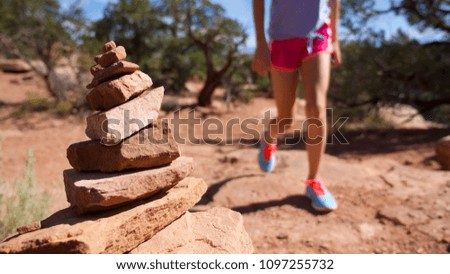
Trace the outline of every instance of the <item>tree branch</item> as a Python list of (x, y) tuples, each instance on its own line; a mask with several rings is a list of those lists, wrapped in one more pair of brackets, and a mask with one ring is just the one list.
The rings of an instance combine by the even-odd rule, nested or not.
[[(426, 21), (432, 26), (436, 28), (440, 29), (448, 33), (450, 33), (450, 26), (446, 24), (444, 20), (443, 20), (436, 14), (429, 14), (431, 13), (425, 14), (421, 13), (421, 12), (417, 7), (417, 2), (413, 1), (408, 1), (407, 3), (403, 2), (402, 4), (402, 8), (406, 11), (410, 12), (416, 16), (421, 20)], [(433, 9), (432, 4), (432, 3), (425, 1), (425, 4), (427, 4), (429, 9)], [(429, 20), (432, 18), (434, 20)]]
[(193, 33), (192, 26), (192, 14), (191, 5), (189, 4), (187, 9), (186, 28), (187, 34), (190, 39), (204, 51), (207, 46), (207, 44), (206, 44), (201, 40), (196, 37)]
[(411, 14), (415, 16), (422, 22), (426, 22), (426, 24), (434, 28), (439, 29), (445, 32), (450, 33), (450, 27), (443, 18), (450, 12), (439, 8), (437, 5), (435, 8), (433, 1), (424, 1), (424, 4), (427, 5), (427, 12), (423, 13), (417, 7), (419, 1), (410, 0), (412, 1), (403, 1), (397, 6), (393, 5), (385, 10), (379, 10), (373, 9), (372, 15), (376, 16), (386, 14), (392, 12), (398, 14), (402, 12), (406, 14)]
[(227, 61), (226, 63), (218, 72), (219, 75), (224, 75), (231, 66), (233, 61), (235, 51), (234, 50), (230, 50), (227, 55)]

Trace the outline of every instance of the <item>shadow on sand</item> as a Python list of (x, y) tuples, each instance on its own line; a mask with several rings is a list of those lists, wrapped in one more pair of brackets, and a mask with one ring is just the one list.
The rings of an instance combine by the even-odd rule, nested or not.
[(293, 195), (284, 198), (280, 200), (273, 200), (262, 202), (250, 204), (245, 206), (241, 206), (232, 208), (234, 210), (242, 214), (246, 214), (266, 209), (272, 207), (279, 207), (285, 205), (289, 205), (294, 207), (300, 209), (304, 210), (315, 216), (327, 214), (323, 213), (317, 211), (313, 209), (311, 205), (311, 200), (307, 196), (303, 195)]

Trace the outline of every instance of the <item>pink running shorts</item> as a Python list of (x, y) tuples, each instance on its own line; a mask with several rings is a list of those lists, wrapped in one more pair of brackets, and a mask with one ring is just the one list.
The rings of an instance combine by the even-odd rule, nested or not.
[(328, 23), (326, 23), (316, 31), (319, 34), (323, 35), (324, 39), (314, 38), (312, 42), (312, 50), (308, 53), (307, 47), (309, 38), (294, 38), (283, 40), (273, 40), (270, 44), (270, 51), (272, 68), (275, 69), (288, 72), (298, 70), (304, 60), (320, 53), (332, 53), (331, 34), (331, 30)]

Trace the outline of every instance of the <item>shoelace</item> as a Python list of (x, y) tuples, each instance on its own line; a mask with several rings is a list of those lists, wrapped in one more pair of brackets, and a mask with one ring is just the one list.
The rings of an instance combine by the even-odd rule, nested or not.
[(271, 160), (270, 159), (272, 154), (277, 151), (277, 145), (275, 144), (266, 144), (264, 147), (264, 159), (267, 161)]
[(323, 183), (316, 179), (311, 179), (306, 181), (306, 185), (310, 186), (318, 196), (321, 196), (325, 195), (325, 188), (323, 184)]

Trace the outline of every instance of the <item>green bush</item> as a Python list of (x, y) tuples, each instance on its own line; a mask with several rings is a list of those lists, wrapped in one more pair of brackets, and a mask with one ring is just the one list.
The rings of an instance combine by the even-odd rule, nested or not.
[(53, 104), (49, 98), (45, 97), (40, 97), (36, 95), (30, 94), (32, 95), (29, 95), (26, 101), (25, 101), (12, 113), (13, 117), (23, 117), (26, 113), (33, 112), (37, 112), (46, 111), (50, 109)]
[(65, 101), (61, 101), (57, 102), (51, 98), (37, 96), (32, 94), (28, 96), (27, 100), (20, 104), (16, 110), (11, 115), (16, 118), (20, 118), (24, 116), (29, 113), (35, 112), (39, 112), (48, 111), (58, 116), (62, 117), (70, 114), (74, 108), (74, 106), (72, 103)]
[[(0, 196), (0, 214), (1, 218), (0, 227), (0, 239), (14, 232), (17, 227), (36, 221), (41, 220), (47, 214), (48, 202), (48, 198), (46, 194), (38, 191), (36, 185), (33, 164), (34, 160), (32, 151), (29, 150), (23, 177), (17, 180), (15, 184), (14, 193), (15, 195), (10, 197)], [(0, 187), (4, 188), (8, 185), (0, 179)]]
[(59, 116), (65, 116), (71, 113), (72, 109), (73, 109), (73, 105), (69, 102), (65, 102), (61, 101), (56, 104), (53, 109), (54, 113), (58, 115)]
[(342, 47), (344, 59), (342, 66), (333, 71), (330, 87), (330, 105), (340, 110), (347, 109), (342, 115), (351, 117), (352, 121), (359, 121), (365, 119), (368, 111), (381, 105), (393, 106), (398, 103), (414, 106), (427, 119), (448, 123), (448, 105), (444, 104), (450, 95), (450, 80), (448, 76), (448, 47), (441, 43), (424, 45), (400, 36), (397, 40), (385, 41), (379, 47), (368, 41), (343, 43)]

